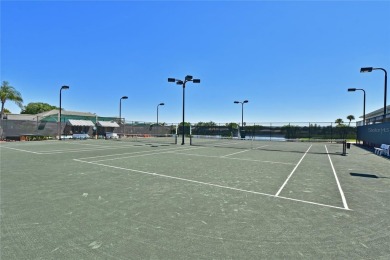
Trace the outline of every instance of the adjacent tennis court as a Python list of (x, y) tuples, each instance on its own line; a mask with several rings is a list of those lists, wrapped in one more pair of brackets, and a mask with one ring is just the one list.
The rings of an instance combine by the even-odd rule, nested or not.
[(314, 258), (383, 259), (390, 257), (390, 179), (390, 160), (354, 145), (343, 155), (342, 144), (335, 142), (248, 142), (244, 140), (186, 140), (186, 145), (178, 145), (170, 135), (162, 138), (137, 138), (122, 140), (77, 140), (1, 143), (1, 256), (5, 259), (246, 259)]

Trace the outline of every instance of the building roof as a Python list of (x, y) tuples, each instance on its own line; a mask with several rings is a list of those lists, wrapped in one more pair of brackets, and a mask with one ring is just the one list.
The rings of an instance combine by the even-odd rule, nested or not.
[[(381, 108), (376, 110), (369, 113), (366, 113), (366, 119), (369, 119), (375, 117), (382, 116), (383, 114), (383, 109), (384, 111), (383, 107)], [(386, 114), (388, 114), (390, 110), (390, 106), (389, 104), (386, 108), (387, 112)], [(363, 118), (363, 116), (360, 116), (360, 118)]]
[(4, 114), (4, 119), (13, 120), (27, 120), (36, 121), (37, 119), (37, 115), (25, 114), (10, 114), (6, 113), (8, 114)]
[[(89, 112), (84, 112), (72, 111), (62, 110), (61, 113), (63, 115), (69, 115), (82, 116), (86, 116), (93, 117), (97, 115)], [(45, 117), (49, 116), (56, 115), (60, 112), (59, 111), (58, 109), (53, 109), (55, 110), (52, 110), (37, 114), (40, 117)]]
[(80, 120), (70, 119), (67, 121), (67, 125), (68, 124), (72, 126), (95, 126), (93, 122), (89, 120)]

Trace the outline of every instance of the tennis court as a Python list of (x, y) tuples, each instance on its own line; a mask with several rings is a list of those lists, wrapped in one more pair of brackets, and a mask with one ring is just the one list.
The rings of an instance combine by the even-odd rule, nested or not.
[(259, 142), (241, 145), (236, 150), (233, 144), (236, 140), (216, 144), (212, 141), (186, 140), (186, 145), (178, 145), (171, 138), (157, 139), (140, 138), (136, 140), (75, 140), (1, 143), (1, 259), (282, 259), (335, 259), (387, 259), (390, 255), (390, 181), (389, 160), (352, 144), (346, 156), (342, 155), (342, 145), (334, 142)]

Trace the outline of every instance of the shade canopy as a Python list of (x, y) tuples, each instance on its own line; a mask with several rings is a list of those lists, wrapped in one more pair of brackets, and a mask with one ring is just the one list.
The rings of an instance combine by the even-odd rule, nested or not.
[(80, 120), (70, 119), (67, 121), (67, 125), (68, 124), (72, 126), (93, 126), (91, 127), (95, 126), (93, 122), (89, 120)]
[(101, 127), (119, 127), (119, 126), (116, 122), (112, 121), (98, 121), (97, 125)]

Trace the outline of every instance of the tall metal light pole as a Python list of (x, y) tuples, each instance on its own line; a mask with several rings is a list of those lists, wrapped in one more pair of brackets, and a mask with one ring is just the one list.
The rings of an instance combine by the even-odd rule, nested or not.
[(70, 88), (68, 87), (70, 86), (62, 86), (60, 90), (59, 105), (59, 127), (58, 132), (59, 136), (59, 140), (62, 140), (61, 134), (62, 130), (61, 118), (62, 104), (62, 90), (65, 89), (65, 90)]
[(158, 127), (159, 117), (159, 106), (161, 105), (162, 106), (166, 104), (163, 103), (161, 103), (157, 105), (157, 125)]
[(387, 99), (387, 71), (383, 68), (382, 68), (364, 67), (360, 69), (360, 72), (363, 73), (368, 72), (372, 72), (372, 70), (380, 70), (384, 71), (385, 75), (384, 90), (384, 104), (383, 121), (384, 123), (386, 119), (387, 109), (386, 101)]
[(191, 81), (194, 83), (200, 83), (200, 79), (192, 79), (194, 78), (190, 75), (187, 75), (184, 80), (185, 81), (173, 78), (168, 78), (168, 82), (176, 82), (177, 85), (182, 85), (183, 87), (183, 96), (182, 115), (182, 144), (180, 145), (184, 145), (185, 143), (184, 141), (185, 129), (184, 125), (185, 121), (185, 86), (187, 82)]
[(234, 101), (235, 104), (241, 104), (242, 106), (242, 123), (241, 121), (242, 125), (241, 123), (242, 129), (244, 129), (243, 117), (243, 113), (244, 109), (243, 110), (244, 104), (250, 102), (247, 100), (245, 100), (241, 102), (239, 101)]
[(363, 110), (363, 125), (367, 124), (366, 123), (365, 116), (366, 112), (365, 114), (366, 100), (366, 93), (364, 89), (350, 88), (348, 88), (348, 92), (353, 92), (357, 90), (360, 90), (364, 92)]
[(128, 99), (128, 98), (127, 96), (123, 96), (120, 98), (119, 113), (119, 122), (121, 129), (121, 131), (123, 131), (122, 127), (122, 123), (121, 110), (121, 103), (122, 99)]

